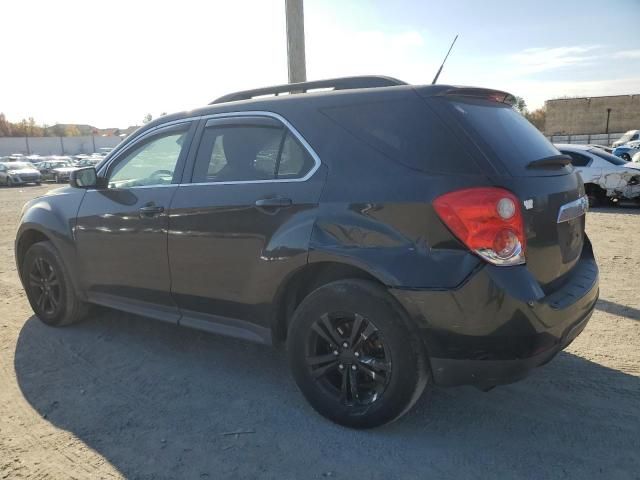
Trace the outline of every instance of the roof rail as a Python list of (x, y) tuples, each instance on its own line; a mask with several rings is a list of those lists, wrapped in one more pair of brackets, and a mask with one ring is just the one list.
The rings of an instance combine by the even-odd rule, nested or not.
[(312, 90), (321, 89), (344, 90), (348, 89), (369, 88), (404, 85), (407, 83), (391, 77), (383, 76), (354, 76), (352, 77), (346, 77), (306, 82), (294, 83), (256, 89), (241, 91), (225, 95), (214, 100), (209, 105), (241, 100), (245, 100), (260, 96), (272, 95), (277, 96), (283, 93), (306, 93)]

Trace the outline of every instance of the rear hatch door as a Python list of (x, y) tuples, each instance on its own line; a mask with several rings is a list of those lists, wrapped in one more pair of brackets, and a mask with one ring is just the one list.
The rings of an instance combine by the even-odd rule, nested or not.
[(527, 267), (547, 293), (559, 286), (578, 261), (583, 248), (585, 223), (584, 206), (581, 199), (584, 195), (584, 187), (580, 178), (568, 161), (535, 127), (511, 107), (506, 93), (480, 89), (453, 89), (449, 92), (425, 98), (429, 104), (455, 132), (460, 141), (473, 151), (478, 164), (482, 165), (493, 184), (511, 191), (520, 199), (525, 224), (526, 236), (526, 261)]

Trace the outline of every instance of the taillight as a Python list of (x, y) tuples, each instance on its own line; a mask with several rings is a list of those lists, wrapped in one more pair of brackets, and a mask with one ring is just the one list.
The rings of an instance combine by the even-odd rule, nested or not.
[(434, 208), (441, 219), (456, 237), (465, 244), (468, 248), (487, 261), (496, 265), (516, 265), (525, 263), (525, 239), (522, 213), (517, 197), (509, 191), (499, 188), (480, 187), (460, 190), (445, 194), (435, 199)]

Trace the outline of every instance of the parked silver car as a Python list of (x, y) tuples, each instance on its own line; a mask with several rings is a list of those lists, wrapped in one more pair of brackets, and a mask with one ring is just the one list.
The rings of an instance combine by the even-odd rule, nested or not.
[(13, 186), (29, 183), (34, 183), (38, 185), (41, 183), (41, 174), (31, 163), (15, 161), (16, 162), (4, 162), (0, 163), (0, 185)]
[(38, 164), (38, 168), (42, 176), (42, 181), (54, 180), (57, 183), (68, 182), (71, 171), (78, 169), (71, 162), (70, 160), (48, 160)]

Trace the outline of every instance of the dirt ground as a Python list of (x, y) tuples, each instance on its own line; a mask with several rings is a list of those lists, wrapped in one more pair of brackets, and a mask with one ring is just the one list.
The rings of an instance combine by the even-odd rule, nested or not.
[(58, 329), (48, 328), (34, 318), (19, 284), (13, 257), (15, 227), (23, 202), (53, 186), (0, 189), (0, 478), (138, 478), (142, 479), (263, 478), (291, 479), (314, 478), (372, 479), (481, 478), (573, 478), (640, 479), (640, 209), (605, 209), (588, 213), (587, 224), (601, 268), (601, 300), (585, 332), (564, 352), (522, 382), (484, 393), (472, 388), (437, 389), (422, 398), (412, 412), (392, 425), (371, 431), (351, 431), (332, 424), (312, 412), (288, 375), (284, 353), (269, 348), (184, 329), (117, 312), (103, 312), (81, 325)]

